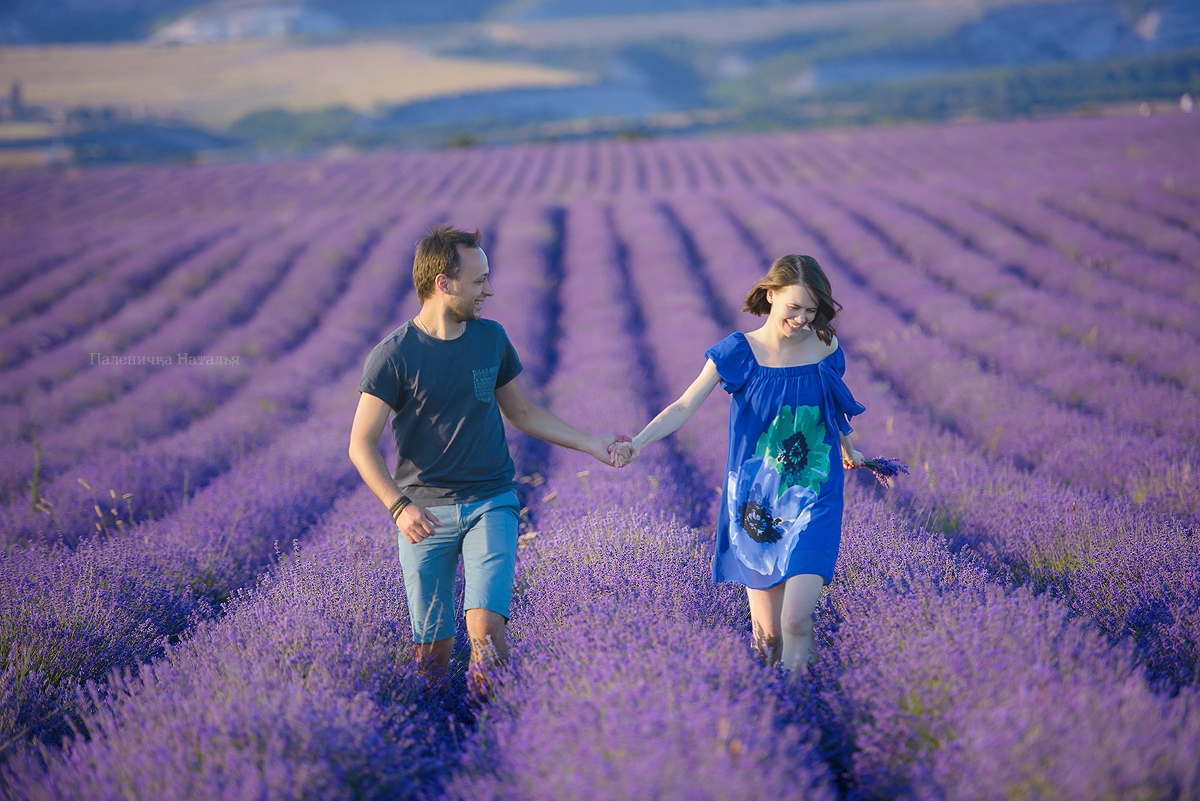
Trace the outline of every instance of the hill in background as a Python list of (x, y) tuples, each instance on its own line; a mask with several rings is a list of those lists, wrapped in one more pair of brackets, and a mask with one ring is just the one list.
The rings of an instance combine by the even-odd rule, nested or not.
[[(0, 4), (0, 38), (18, 46), (0, 49), (0, 76), (10, 85), (19, 80), (27, 105), (52, 107), (79, 132), (124, 129), (153, 137), (164, 128), (191, 130), (206, 149), (288, 152), (330, 147), (429, 146), (606, 135), (651, 135), (664, 131), (749, 130), (804, 126), (1024, 116), (1126, 104), (1178, 105), (1183, 94), (1200, 92), (1200, 5), (1188, 0), (946, 0), (848, 0), (844, 2), (740, 2), (736, 0), (620, 0), (599, 4), (573, 0), (467, 0), (460, 2), (350, 0), (289, 3), (231, 0), (197, 4), (177, 0), (19, 1)], [(122, 42), (97, 50), (45, 50), (47, 43)], [(139, 157), (135, 146), (124, 156), (104, 147), (91, 147), (92, 159)], [(446, 70), (478, 64), (471, 80), (447, 80)], [(232, 48), (248, 48), (249, 57), (220, 60)], [(381, 52), (403, 52), (408, 61), (398, 66)], [(73, 146), (65, 123), (57, 129), (63, 144)], [(54, 87), (45, 75), (57, 63)]]

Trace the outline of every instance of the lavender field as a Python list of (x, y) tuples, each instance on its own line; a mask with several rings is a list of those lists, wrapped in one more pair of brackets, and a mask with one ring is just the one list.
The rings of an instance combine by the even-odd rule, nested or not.
[[(0, 173), (0, 798), (884, 799), (1200, 799), (1200, 169), (1197, 120), (1177, 114), (659, 141), (615, 141), (365, 156), (335, 161)], [(514, 662), (496, 698), (480, 711), (463, 702), (464, 648), (448, 686), (425, 686), (416, 674), (392, 526), (345, 456), (358, 379), (368, 350), (418, 309), (411, 282), (412, 244), (427, 226), (446, 220), (483, 230), (496, 290), (483, 312), (507, 327), (538, 400), (584, 428), (634, 433), (698, 374), (705, 349), (730, 331), (757, 326), (740, 299), (779, 254), (811, 253), (832, 278), (850, 387), (869, 411), (854, 421), (860, 450), (900, 458), (912, 468), (890, 491), (852, 475), (838, 571), (817, 609), (818, 660), (810, 677), (794, 684), (753, 659), (744, 591), (709, 581), (712, 533), (723, 470), (728, 398), (718, 391), (687, 427), (620, 472), (510, 431), (524, 510), (512, 633)]]

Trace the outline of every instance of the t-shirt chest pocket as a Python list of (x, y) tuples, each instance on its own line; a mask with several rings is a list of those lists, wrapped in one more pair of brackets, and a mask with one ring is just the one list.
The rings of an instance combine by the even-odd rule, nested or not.
[(493, 402), (495, 388), (499, 370), (499, 365), (491, 367), (472, 370), (474, 387), (474, 395), (477, 400), (486, 403)]

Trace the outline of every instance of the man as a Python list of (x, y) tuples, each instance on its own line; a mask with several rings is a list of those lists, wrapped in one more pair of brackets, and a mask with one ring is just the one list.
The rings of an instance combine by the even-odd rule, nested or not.
[[(421, 311), (376, 346), (366, 360), (348, 453), (366, 484), (389, 511), (398, 530), (399, 552), (414, 637), (422, 663), (443, 674), (449, 664), (454, 638), (454, 583), (459, 554), (463, 557), (465, 581), (464, 611), (471, 650), (471, 676), (486, 687), (486, 666), (509, 658), (505, 634), (513, 586), (519, 509), (501, 412), (517, 429), (551, 443), (589, 453), (611, 466), (618, 460), (609, 450), (623, 437), (588, 435), (528, 399), (519, 377), (523, 365), (500, 324), (481, 318), (482, 304), (493, 294), (487, 257), (480, 246), (480, 235), (442, 225), (417, 242), (413, 274)], [(391, 413), (399, 459), (394, 474), (389, 475), (377, 444)]]

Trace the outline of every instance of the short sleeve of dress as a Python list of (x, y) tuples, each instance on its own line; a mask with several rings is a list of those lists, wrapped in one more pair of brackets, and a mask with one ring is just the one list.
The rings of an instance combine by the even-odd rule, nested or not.
[(847, 435), (853, 432), (849, 419), (865, 412), (865, 407), (855, 399), (843, 379), (846, 367), (843, 351), (839, 348), (819, 365), (827, 415), (841, 433)]
[(743, 387), (756, 365), (752, 350), (744, 335), (736, 331), (705, 351), (705, 357), (713, 361), (719, 375), (722, 388), (731, 394)]

